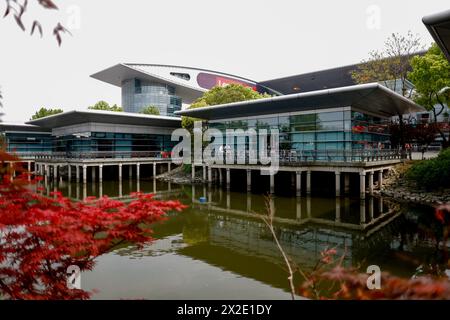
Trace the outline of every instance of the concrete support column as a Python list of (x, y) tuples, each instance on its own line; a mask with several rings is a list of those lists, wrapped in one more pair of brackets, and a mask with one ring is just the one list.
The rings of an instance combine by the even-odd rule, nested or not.
[(335, 173), (335, 185), (336, 197), (340, 197), (341, 193), (340, 188), (341, 177), (341, 173), (337, 171)]
[(119, 164), (118, 166), (118, 170), (119, 180), (122, 181), (122, 164)]
[(140, 163), (137, 163), (136, 166), (136, 178), (139, 182), (140, 178)]
[(338, 198), (336, 200), (336, 209), (335, 222), (341, 222), (341, 200), (342, 199)]
[(222, 168), (217, 169), (219, 170), (219, 182), (221, 186), (223, 183), (223, 179)]
[(364, 172), (360, 172), (360, 197), (361, 199), (365, 199), (366, 195), (366, 173)]
[(87, 197), (87, 184), (83, 184), (83, 202)]
[(369, 180), (368, 182), (369, 186), (367, 187), (369, 187), (369, 191), (370, 195), (373, 195), (374, 184), (373, 181), (373, 172), (372, 171), (368, 172), (369, 176), (368, 175)]
[(270, 194), (274, 194), (275, 190), (275, 175), (272, 171), (270, 174)]
[(297, 171), (296, 174), (296, 195), (297, 197), (301, 196), (301, 171)]
[(297, 198), (296, 205), (296, 218), (297, 220), (301, 220), (302, 219), (301, 204), (301, 199), (299, 198)]
[[(79, 183), (80, 181), (80, 168), (77, 164), (76, 166), (76, 182)], [(79, 196), (77, 196), (77, 199), (79, 199)]]
[(156, 162), (154, 162), (153, 165), (153, 178), (155, 178), (157, 174)]
[(92, 182), (95, 183), (96, 181), (96, 166), (92, 166), (91, 169)]
[(251, 170), (249, 169), (247, 169), (247, 192), (251, 192), (251, 187), (252, 181)]
[(87, 182), (87, 166), (85, 165), (83, 165), (83, 183), (86, 184)]
[(28, 181), (31, 181), (31, 163), (29, 160), (27, 163), (28, 177)]
[(310, 218), (312, 217), (312, 204), (311, 197), (309, 196), (307, 196), (306, 201), (306, 205), (307, 217)]
[(202, 175), (203, 183), (207, 182), (206, 181), (206, 167), (204, 164), (202, 167), (203, 172), (202, 170), (203, 176)]
[(127, 166), (129, 167), (129, 179), (132, 179), (133, 175), (132, 165)]
[(212, 169), (210, 166), (207, 168), (208, 172), (208, 183), (211, 184), (212, 182)]
[(168, 172), (171, 172), (171, 162), (168, 162)]
[(99, 165), (99, 179), (100, 185), (103, 181), (103, 165)]
[(191, 166), (191, 178), (194, 182), (195, 178), (195, 166), (193, 163)]
[(311, 171), (308, 170), (307, 173), (307, 179), (306, 184), (307, 184), (306, 188), (306, 192), (309, 196), (311, 193)]
[(252, 195), (249, 191), (247, 194), (247, 212), (251, 212), (252, 202)]
[(71, 170), (71, 166), (72, 165), (68, 164), (68, 182), (71, 182), (72, 174)]
[(361, 225), (366, 224), (366, 207), (365, 200), (361, 200), (360, 203), (360, 223)]
[(230, 189), (231, 179), (230, 169), (228, 168), (226, 168), (226, 186), (228, 190)]
[(380, 170), (378, 173), (378, 182), (379, 188), (381, 191), (383, 184), (383, 170)]
[(53, 177), (54, 181), (57, 181), (58, 175), (58, 165), (54, 165), (53, 168)]
[(374, 198), (372, 197), (370, 197), (369, 202), (369, 216), (370, 222), (374, 220)]
[(344, 192), (345, 194), (349, 194), (350, 192), (350, 173), (344, 173)]

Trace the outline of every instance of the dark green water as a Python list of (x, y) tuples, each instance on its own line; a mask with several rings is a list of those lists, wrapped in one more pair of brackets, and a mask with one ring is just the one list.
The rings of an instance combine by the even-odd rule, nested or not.
[[(171, 213), (168, 221), (154, 225), (156, 241), (142, 249), (130, 246), (99, 257), (94, 271), (82, 273), (82, 290), (98, 289), (93, 299), (147, 298), (145, 299), (289, 299), (287, 276), (281, 256), (268, 230), (258, 215), (265, 213), (266, 199), (264, 195), (228, 192), (217, 187), (197, 186), (183, 186), (150, 180), (140, 182), (124, 180), (122, 184), (111, 181), (86, 185), (61, 183), (57, 186), (49, 185), (46, 192), (52, 191), (56, 187), (67, 196), (79, 199), (88, 196), (108, 195), (112, 197), (125, 197), (132, 191), (155, 192), (162, 198), (177, 199), (191, 207), (181, 213)], [(433, 212), (431, 208), (400, 205), (378, 198), (370, 198), (363, 201), (354, 198), (282, 197), (273, 198), (273, 205), (276, 210), (276, 231), (282, 245), (289, 256), (304, 270), (311, 268), (318, 260), (322, 251), (328, 248), (336, 248), (339, 256), (344, 255), (345, 266), (361, 267), (362, 272), (369, 265), (377, 265), (384, 271), (410, 278), (421, 263), (439, 262), (440, 252), (435, 249), (434, 235), (428, 231), (433, 230)], [(207, 204), (199, 204), (199, 197), (207, 198)]]

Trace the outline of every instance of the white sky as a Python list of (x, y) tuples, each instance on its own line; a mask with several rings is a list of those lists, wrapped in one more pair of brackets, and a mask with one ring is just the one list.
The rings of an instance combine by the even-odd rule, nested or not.
[[(29, 27), (33, 17), (40, 17), (47, 32), (43, 39), (24, 33), (16, 26), (12, 18), (0, 19), (0, 86), (4, 96), (3, 121), (22, 122), (29, 119), (34, 112), (42, 106), (51, 108), (58, 107), (67, 111), (75, 109), (82, 110), (100, 100), (120, 104), (120, 88), (92, 79), (90, 75), (120, 62), (171, 64), (204, 68), (231, 73), (259, 81), (354, 63), (366, 58), (369, 51), (382, 48), (385, 40), (392, 32), (405, 33), (409, 30), (420, 34), (426, 45), (433, 41), (421, 21), (422, 16), (449, 9), (448, 0), (413, 1), (409, 0), (317, 0), (311, 1), (289, 0), (160, 0), (156, 1), (142, 0), (54, 0), (60, 7), (59, 12), (46, 11), (34, 5), (24, 17)], [(68, 26), (72, 26), (73, 37), (65, 35), (61, 49), (57, 46), (50, 29), (57, 20)], [(0, 0), (0, 15), (4, 10), (6, 1)]]

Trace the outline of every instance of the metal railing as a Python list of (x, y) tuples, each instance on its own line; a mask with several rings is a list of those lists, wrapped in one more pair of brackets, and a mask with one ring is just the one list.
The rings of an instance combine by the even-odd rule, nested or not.
[(402, 155), (402, 151), (395, 149), (372, 149), (360, 150), (355, 149), (351, 150), (305, 150), (301, 151), (293, 150), (280, 150), (280, 163), (288, 164), (292, 163), (313, 162), (371, 162), (393, 160), (405, 158), (406, 155)]
[[(279, 162), (286, 165), (299, 163), (314, 162), (373, 162), (406, 158), (406, 154), (396, 149), (373, 149), (359, 150), (356, 149), (352, 150), (279, 150)], [(85, 152), (53, 152), (22, 154), (16, 154), (22, 159), (51, 160), (85, 160), (108, 159), (154, 158), (157, 159), (172, 159), (170, 152), (152, 151), (87, 151)], [(251, 163), (248, 150), (244, 152), (235, 152), (234, 157), (235, 163)], [(223, 163), (231, 163), (227, 159), (227, 154), (223, 152)]]
[(171, 152), (151, 151), (87, 151), (85, 152), (55, 152), (43, 154), (35, 154), (35, 160), (68, 160), (66, 159), (74, 160), (85, 160), (108, 159), (119, 159), (142, 158), (146, 158), (171, 159)]
[[(290, 165), (302, 163), (321, 162), (371, 162), (391, 160), (406, 158), (406, 154), (401, 152), (400, 150), (386, 149), (369, 149), (365, 150), (304, 150), (300, 151), (296, 150), (280, 150), (278, 155), (279, 163), (282, 165)], [(233, 163), (229, 158), (230, 156), (236, 164), (247, 164), (251, 163), (248, 151), (240, 151), (242, 152), (237, 152), (233, 155), (222, 154), (218, 156), (223, 158), (223, 163)], [(252, 158), (254, 163), (257, 158), (255, 154)], [(269, 152), (266, 157), (270, 157)]]

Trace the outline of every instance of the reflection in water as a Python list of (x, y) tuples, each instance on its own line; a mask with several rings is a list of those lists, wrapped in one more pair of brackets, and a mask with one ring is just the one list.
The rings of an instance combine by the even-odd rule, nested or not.
[[(64, 194), (75, 199), (83, 199), (90, 196), (107, 195), (126, 199), (132, 191), (157, 192), (160, 197), (178, 199), (192, 206), (183, 213), (170, 214), (169, 219), (154, 226), (154, 235), (159, 241), (140, 249), (130, 245), (99, 258), (96, 269), (83, 275), (82, 282), (87, 290), (98, 289), (99, 293), (93, 298), (267, 298), (289, 298), (288, 285), (282, 259), (269, 231), (259, 217), (266, 212), (264, 196), (250, 193), (236, 193), (204, 185), (184, 186), (153, 180), (129, 181), (125, 180), (120, 183), (108, 181), (95, 185), (66, 184), (63, 180), (59, 187)], [(411, 277), (420, 263), (442, 263), (442, 257), (430, 232), (433, 228), (432, 211), (425, 207), (403, 207), (381, 198), (369, 197), (363, 201), (358, 198), (276, 197), (271, 200), (275, 210), (275, 226), (278, 237), (287, 254), (304, 270), (311, 268), (318, 260), (322, 251), (328, 248), (336, 248), (338, 255), (345, 255), (344, 265), (355, 267), (376, 264), (383, 270), (401, 276)], [(45, 181), (46, 192), (52, 191), (54, 186)], [(200, 203), (200, 197), (206, 197), (207, 203)]]

